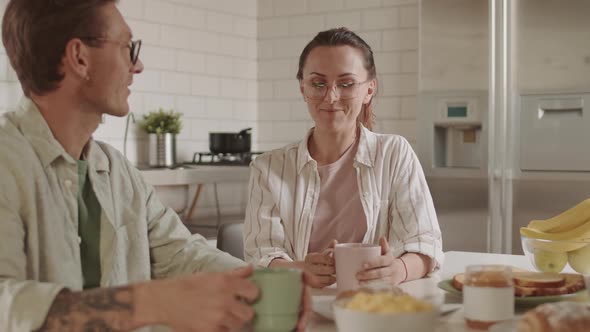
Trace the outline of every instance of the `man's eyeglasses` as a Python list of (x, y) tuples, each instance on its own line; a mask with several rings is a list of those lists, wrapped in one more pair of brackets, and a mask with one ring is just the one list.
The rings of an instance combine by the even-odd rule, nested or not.
[(342, 100), (347, 99), (351, 99), (357, 97), (361, 86), (362, 85), (370, 80), (367, 80), (362, 82), (350, 81), (343, 81), (335, 83), (331, 86), (325, 81), (317, 79), (313, 79), (311, 80), (303, 80), (304, 95), (308, 98), (314, 100), (323, 100), (328, 92), (330, 90), (335, 89), (337, 97)]
[(141, 40), (138, 40), (126, 42), (98, 37), (79, 37), (80, 39), (85, 40), (93, 40), (101, 42), (107, 42), (114, 43), (128, 47), (130, 50), (130, 59), (132, 64), (135, 65), (138, 60), (142, 42)]

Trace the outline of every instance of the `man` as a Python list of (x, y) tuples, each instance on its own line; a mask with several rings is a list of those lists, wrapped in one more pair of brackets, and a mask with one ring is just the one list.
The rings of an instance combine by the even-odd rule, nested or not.
[(124, 331), (156, 324), (171, 326), (175, 331), (222, 331), (239, 329), (253, 317), (253, 309), (244, 302), (256, 300), (259, 290), (247, 280), (253, 269), (241, 261), (208, 246), (204, 238), (198, 235), (191, 236), (176, 214), (162, 205), (151, 187), (145, 184), (140, 175), (113, 147), (92, 140), (92, 134), (99, 124), (102, 115), (125, 116), (129, 110), (127, 100), (134, 74), (140, 74), (144, 67), (138, 57), (142, 41), (132, 41), (131, 31), (116, 6), (115, 0), (9, 0), (2, 23), (2, 38), (11, 63), (17, 74), (25, 95), (17, 110), (0, 118), (0, 320), (0, 331)]

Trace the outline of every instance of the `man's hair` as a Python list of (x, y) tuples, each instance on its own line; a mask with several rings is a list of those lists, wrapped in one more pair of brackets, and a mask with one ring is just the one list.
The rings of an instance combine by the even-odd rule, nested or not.
[[(2, 23), (2, 40), (11, 64), (17, 75), (25, 95), (29, 97), (31, 93), (41, 95), (56, 89), (64, 77), (61, 65), (67, 43), (73, 38), (90, 37), (100, 37), (106, 28), (104, 18), (99, 14), (99, 9), (106, 4), (117, 2), (117, 0), (10, 0), (6, 7)], [(96, 40), (82, 39), (86, 43), (96, 43)]]

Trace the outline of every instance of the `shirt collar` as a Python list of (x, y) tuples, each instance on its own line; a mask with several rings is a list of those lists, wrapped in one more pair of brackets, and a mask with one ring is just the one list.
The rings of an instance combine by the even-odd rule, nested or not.
[[(38, 108), (32, 100), (23, 96), (19, 102), (17, 110), (15, 113), (15, 120), (17, 125), (27, 140), (29, 141), (44, 167), (48, 167), (57, 159), (61, 157), (71, 164), (76, 164), (75, 159), (67, 153), (63, 147), (55, 138), (45, 119), (40, 112)], [(92, 139), (90, 139), (85, 154), (89, 167), (94, 168), (98, 171), (109, 171), (109, 162), (108, 158), (99, 145)]]
[[(376, 137), (371, 131), (360, 124), (360, 134), (358, 146), (354, 161), (369, 167), (373, 167), (376, 147)], [(304, 139), (298, 144), (297, 169), (299, 174), (307, 164), (315, 161), (311, 156), (308, 149), (308, 142), (309, 138), (313, 132), (314, 128), (311, 128), (307, 133)]]

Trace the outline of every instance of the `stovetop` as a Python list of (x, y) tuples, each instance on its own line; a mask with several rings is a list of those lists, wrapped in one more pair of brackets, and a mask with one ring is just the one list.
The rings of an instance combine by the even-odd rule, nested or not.
[(184, 164), (197, 165), (205, 165), (236, 166), (240, 166), (249, 165), (256, 155), (262, 154), (264, 152), (250, 152), (238, 153), (220, 154), (216, 154), (209, 152), (196, 152), (193, 156), (192, 161), (186, 162)]

